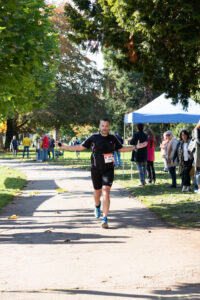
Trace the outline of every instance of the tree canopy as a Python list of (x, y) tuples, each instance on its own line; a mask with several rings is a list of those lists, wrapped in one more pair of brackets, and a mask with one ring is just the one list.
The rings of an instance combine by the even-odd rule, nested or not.
[(26, 125), (22, 128), (30, 128), (33, 132), (38, 130), (38, 128), (48, 130), (53, 128), (57, 129), (68, 130), (78, 125), (97, 125), (100, 119), (105, 113), (105, 106), (103, 101), (100, 96), (102, 89), (103, 75), (97, 70), (96, 66), (76, 45), (70, 42), (66, 34), (70, 29), (67, 19), (63, 12), (62, 6), (56, 8), (52, 19), (55, 29), (59, 33), (60, 46), (59, 50), (60, 54), (58, 61), (59, 63), (56, 76), (56, 88), (51, 101), (43, 108), (37, 109), (30, 113), (21, 117), (21, 123)]
[(89, 48), (93, 51), (98, 51), (99, 48), (103, 46), (112, 50), (116, 50), (121, 54), (117, 58), (113, 54), (113, 60), (117, 63), (119, 67), (125, 70), (130, 70), (143, 74), (144, 83), (150, 85), (153, 90), (160, 92), (165, 92), (174, 99), (174, 102), (180, 101), (187, 106), (187, 98), (192, 96), (198, 102), (200, 81), (199, 51), (200, 41), (199, 35), (200, 23), (200, 2), (195, 0), (189, 2), (185, 0), (176, 1), (174, 0), (163, 1), (157, 0), (133, 0), (129, 1), (125, 0), (74, 0), (75, 6), (67, 3), (65, 9), (73, 32), (70, 34), (70, 38), (77, 43)]
[(50, 19), (53, 7), (47, 6), (43, 0), (0, 0), (0, 61), (1, 65), (0, 74), (0, 113), (2, 118), (10, 118), (14, 113), (19, 112), (23, 113), (29, 111), (46, 103), (55, 84), (55, 76), (58, 52), (58, 40), (57, 35)]

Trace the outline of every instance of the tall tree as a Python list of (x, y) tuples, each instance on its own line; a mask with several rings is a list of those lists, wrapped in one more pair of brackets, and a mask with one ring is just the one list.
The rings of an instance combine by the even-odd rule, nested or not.
[(174, 102), (181, 101), (183, 105), (187, 105), (187, 98), (191, 96), (197, 101), (199, 101), (198, 97), (200, 72), (199, 63), (199, 52), (200, 40), (199, 36), (200, 20), (200, 1), (189, 1), (183, 0), (178, 1), (172, 0), (167, 1), (153, 0), (133, 0), (129, 1), (125, 0), (74, 0), (75, 6), (70, 4), (66, 4), (66, 14), (69, 18), (73, 32), (70, 34), (70, 38), (85, 47), (89, 47), (92, 51), (96, 51), (103, 45), (113, 50), (118, 50), (121, 56), (117, 58), (113, 55), (113, 59), (121, 68), (143, 74), (144, 83), (149, 85), (155, 90), (159, 92), (166, 92), (170, 97), (174, 98)]
[(53, 7), (48, 7), (43, 0), (2, 0), (0, 3), (0, 57), (1, 64), (0, 75), (0, 115), (3, 118), (11, 118), (15, 113), (19, 112), (23, 113), (44, 105), (47, 101), (51, 91), (55, 83), (56, 60), (58, 55), (58, 38), (50, 20)]
[(52, 99), (47, 106), (41, 109), (34, 110), (31, 114), (23, 116), (30, 121), (25, 125), (35, 130), (41, 127), (45, 130), (52, 129), (52, 128), (59, 129), (61, 128), (66, 129), (71, 128), (72, 125), (83, 125), (85, 124), (94, 125), (98, 124), (99, 120), (105, 113), (105, 107), (104, 102), (100, 97), (102, 87), (103, 75), (97, 69), (95, 64), (90, 60), (86, 56), (76, 45), (70, 42), (66, 34), (70, 29), (67, 18), (64, 14), (63, 7), (59, 6), (54, 10), (54, 14), (52, 19), (55, 29), (59, 33), (60, 47), (60, 51), (59, 64), (56, 77), (56, 90)]

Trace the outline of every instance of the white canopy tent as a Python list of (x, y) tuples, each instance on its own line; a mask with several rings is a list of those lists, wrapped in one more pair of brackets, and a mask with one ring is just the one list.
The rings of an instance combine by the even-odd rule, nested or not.
[[(134, 112), (129, 113), (124, 116), (124, 142), (126, 135), (126, 124), (132, 124), (132, 135), (133, 133), (133, 124), (136, 123), (197, 123), (200, 119), (200, 104), (191, 99), (188, 99), (188, 107), (184, 108), (182, 104), (178, 103), (179, 104), (174, 105), (171, 98), (166, 98), (166, 94), (162, 94), (151, 102)], [(124, 170), (124, 161), (123, 163), (123, 172)], [(132, 164), (131, 167), (132, 169)]]
[(188, 99), (188, 106), (185, 110), (182, 105), (179, 103), (175, 105), (172, 104), (172, 99), (166, 97), (164, 93), (151, 102), (134, 112), (124, 115), (124, 124), (141, 123), (197, 123), (200, 118), (200, 105), (191, 99)]

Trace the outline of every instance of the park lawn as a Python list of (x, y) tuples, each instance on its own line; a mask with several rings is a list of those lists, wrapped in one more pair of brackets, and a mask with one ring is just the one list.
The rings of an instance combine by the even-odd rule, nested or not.
[(17, 156), (18, 157), (13, 157), (12, 152), (9, 151), (9, 152), (2, 150), (0, 152), (0, 159), (5, 159), (20, 160), (27, 161), (31, 159), (31, 160), (35, 160), (36, 159), (36, 155), (35, 148), (30, 148), (29, 157), (29, 159), (27, 159), (27, 154), (26, 152), (24, 160), (23, 158), (23, 146), (20, 146), (19, 149)]
[(16, 193), (20, 191), (21, 188), (25, 185), (26, 181), (26, 176), (21, 171), (11, 168), (3, 166), (0, 166), (0, 210), (10, 201), (11, 201), (16, 194)]

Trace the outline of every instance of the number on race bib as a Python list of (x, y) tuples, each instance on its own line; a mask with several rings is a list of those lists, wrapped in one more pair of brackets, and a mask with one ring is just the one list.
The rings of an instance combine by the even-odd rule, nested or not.
[(105, 163), (113, 163), (114, 161), (114, 157), (112, 153), (107, 153), (109, 154), (104, 154), (104, 159)]

